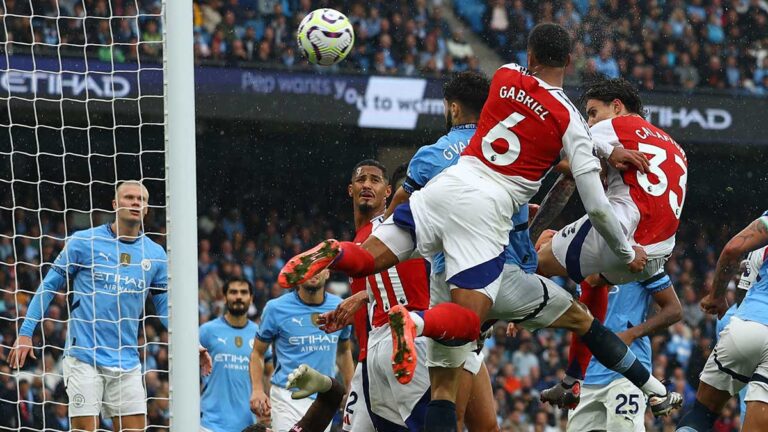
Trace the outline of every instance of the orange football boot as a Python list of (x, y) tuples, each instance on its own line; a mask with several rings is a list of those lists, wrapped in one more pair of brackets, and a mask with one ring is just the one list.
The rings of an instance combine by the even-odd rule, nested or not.
[(277, 281), (282, 288), (290, 288), (303, 283), (310, 279), (328, 267), (340, 253), (340, 244), (337, 240), (329, 239), (320, 243), (311, 249), (291, 258), (284, 266), (279, 273)]
[(389, 310), (388, 314), (393, 344), (392, 365), (396, 379), (402, 384), (406, 384), (410, 382), (414, 375), (417, 364), (417, 352), (415, 347), (416, 327), (410, 316), (409, 311), (402, 305), (396, 305)]

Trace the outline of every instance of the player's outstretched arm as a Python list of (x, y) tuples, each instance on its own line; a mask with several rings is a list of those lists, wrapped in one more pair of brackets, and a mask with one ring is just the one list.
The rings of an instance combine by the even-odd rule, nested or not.
[(599, 171), (593, 170), (584, 172), (575, 176), (575, 182), (586, 211), (593, 226), (606, 241), (612, 251), (626, 263), (632, 272), (639, 272), (645, 267), (646, 257), (642, 248), (638, 247), (633, 248), (629, 243), (604, 191), (599, 175)]
[(302, 418), (289, 432), (323, 432), (330, 423), (337, 411), (346, 392), (342, 384), (330, 377), (321, 374), (303, 363), (289, 375), (288, 388), (299, 388), (292, 394), (292, 398), (297, 399), (306, 397), (317, 392), (317, 398), (310, 407)]
[(660, 308), (658, 312), (645, 321), (621, 333), (619, 336), (628, 346), (635, 340), (650, 335), (661, 329), (667, 328), (673, 324), (681, 320), (683, 315), (681, 304), (672, 284), (670, 282), (667, 287), (653, 294), (654, 301)]
[(725, 296), (726, 288), (740, 267), (741, 257), (745, 254), (768, 244), (768, 216), (763, 215), (731, 239), (724, 248), (717, 262), (716, 271), (712, 285), (712, 292), (703, 298), (701, 302), (701, 307), (706, 313), (716, 314), (721, 318), (728, 308)]
[(28, 306), (27, 312), (23, 323), (19, 331), (19, 336), (10, 352), (7, 360), (9, 365), (13, 368), (18, 368), (23, 367), (28, 356), (37, 359), (32, 346), (32, 336), (38, 324), (42, 319), (50, 304), (53, 299), (56, 292), (66, 285), (66, 277), (60, 273), (55, 269), (51, 269), (38, 287)]

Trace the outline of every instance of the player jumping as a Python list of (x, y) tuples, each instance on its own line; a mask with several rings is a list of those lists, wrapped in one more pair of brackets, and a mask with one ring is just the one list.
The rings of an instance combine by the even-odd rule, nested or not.
[[(582, 286), (582, 300), (599, 320), (604, 319), (608, 300), (608, 285), (647, 280), (660, 274), (672, 251), (686, 193), (687, 173), (687, 160), (684, 152), (668, 134), (651, 124), (642, 117), (642, 103), (636, 89), (624, 79), (611, 79), (593, 83), (585, 92), (582, 98), (586, 103), (587, 116), (598, 154), (604, 158), (620, 147), (650, 154), (648, 174), (631, 168), (622, 172), (613, 168), (607, 168), (607, 196), (629, 242), (643, 246), (648, 255), (648, 261), (644, 271), (637, 273), (627, 271), (620, 258), (611, 252), (608, 242), (592, 226), (590, 219), (586, 216), (560, 230), (539, 250), (539, 272), (547, 276), (568, 276)], [(542, 392), (541, 400), (571, 408), (578, 404), (580, 385), (576, 384), (583, 378), (591, 353), (578, 338), (574, 336), (566, 378), (562, 384)], [(542, 206), (540, 216), (549, 211), (546, 206)], [(586, 275), (594, 275), (590, 280), (584, 280)]]
[[(423, 257), (445, 252), (446, 278), (451, 287), (451, 303), (441, 303), (414, 321), (403, 309), (394, 308), (389, 314), (398, 350), (393, 357), (396, 373), (406, 381), (415, 367), (414, 337), (429, 329), (439, 329), (438, 340), (474, 340), (479, 333), (480, 317), (485, 317), (498, 293), (508, 236), (512, 228), (512, 215), (536, 193), (546, 172), (563, 154), (567, 157), (584, 205), (596, 228), (608, 242), (610, 248), (632, 272), (644, 269), (646, 258), (643, 248), (629, 244), (606, 197), (599, 177), (600, 163), (593, 153), (594, 147), (586, 125), (561, 88), (565, 69), (570, 59), (570, 36), (563, 27), (555, 24), (539, 24), (530, 34), (528, 47), (529, 71), (517, 65), (505, 65), (494, 74), (488, 100), (483, 108), (477, 130), (458, 162), (411, 196), (409, 203), (398, 206), (395, 211), (362, 246), (328, 240), (289, 261), (278, 277), (282, 286), (292, 286), (328, 266), (353, 276), (362, 276), (379, 272), (409, 257), (417, 246)], [(426, 431), (450, 431), (456, 429), (455, 399), (458, 368), (465, 360), (471, 344), (454, 347), (434, 343), (428, 354), (430, 362), (438, 361), (445, 366), (432, 371), (433, 399), (426, 415)], [(620, 341), (603, 361), (621, 366), (633, 382), (655, 397), (668, 398), (667, 390), (635, 359), (626, 356), (629, 351)], [(622, 149), (615, 149), (608, 160), (615, 166), (631, 162), (643, 167), (644, 157)], [(587, 331), (603, 336), (612, 334), (596, 321)]]

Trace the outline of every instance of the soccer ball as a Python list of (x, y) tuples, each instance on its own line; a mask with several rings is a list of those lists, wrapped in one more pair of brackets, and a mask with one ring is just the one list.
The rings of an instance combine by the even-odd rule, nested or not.
[(298, 45), (300, 50), (311, 63), (326, 66), (336, 64), (345, 58), (351, 50), (354, 43), (354, 33), (351, 23), (345, 15), (333, 9), (323, 8), (310, 12), (300, 23), (297, 34)]

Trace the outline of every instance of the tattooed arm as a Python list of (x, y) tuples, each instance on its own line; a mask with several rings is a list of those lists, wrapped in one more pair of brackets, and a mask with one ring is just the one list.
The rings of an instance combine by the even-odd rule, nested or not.
[(727, 286), (739, 269), (741, 257), (746, 253), (768, 244), (768, 216), (761, 216), (729, 241), (724, 248), (718, 260), (711, 293), (703, 298), (701, 302), (701, 307), (705, 312), (722, 316), (728, 307), (725, 297)]
[(565, 174), (561, 174), (552, 187), (542, 202), (538, 211), (531, 223), (530, 230), (530, 237), (535, 242), (544, 230), (551, 226), (552, 223), (561, 212), (568, 202), (576, 187), (574, 179), (569, 175)]

